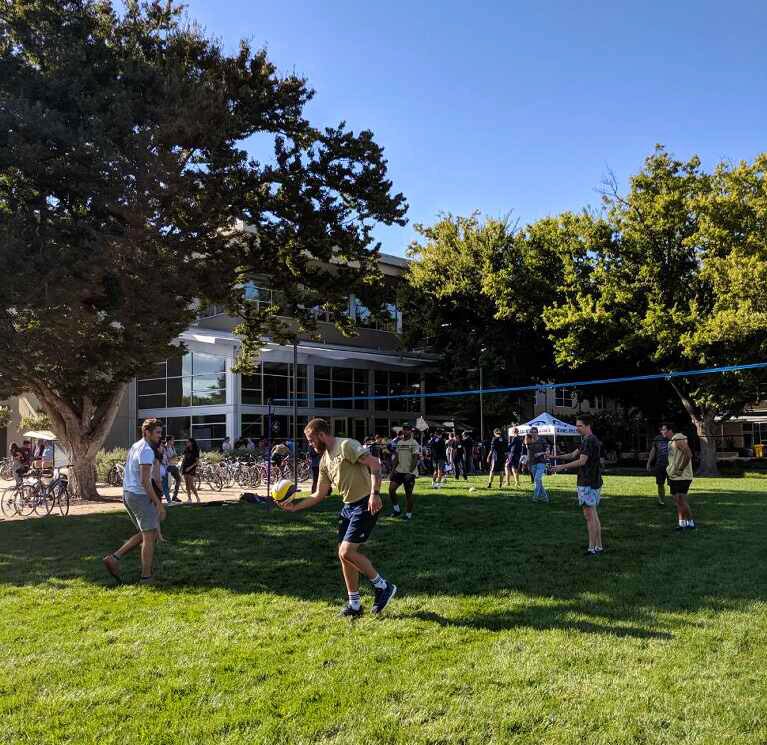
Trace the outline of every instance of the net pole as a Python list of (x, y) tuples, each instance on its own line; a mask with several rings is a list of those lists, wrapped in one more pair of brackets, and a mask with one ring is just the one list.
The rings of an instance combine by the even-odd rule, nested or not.
[(293, 433), (293, 480), (294, 484), (298, 485), (298, 470), (297, 460), (298, 438), (297, 430), (298, 392), (297, 353), (297, 343), (294, 341), (293, 348), (293, 409), (292, 413)]
[(272, 439), (272, 401), (270, 398), (267, 403), (268, 409), (267, 424), (268, 426), (267, 441), (267, 497), (271, 498), (271, 461)]

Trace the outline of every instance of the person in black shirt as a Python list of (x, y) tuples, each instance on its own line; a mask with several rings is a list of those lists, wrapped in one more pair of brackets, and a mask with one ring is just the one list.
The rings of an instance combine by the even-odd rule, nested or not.
[(578, 469), (577, 482), (578, 503), (582, 507), (587, 526), (589, 541), (588, 556), (599, 556), (603, 551), (601, 532), (601, 524), (598, 513), (598, 505), (600, 501), (602, 484), (601, 443), (592, 432), (592, 417), (587, 414), (577, 416), (576, 427), (583, 438), (580, 447), (571, 453), (562, 455), (562, 460), (571, 461), (551, 468), (552, 473)]
[(508, 449), (508, 454), (505, 465), (506, 485), (507, 487), (511, 485), (511, 477), (513, 474), (515, 487), (519, 487), (519, 473), (521, 469), (520, 462), (523, 450), (523, 440), (519, 435), (519, 431), (515, 426), (512, 430), (512, 436), (509, 440)]
[(505, 440), (501, 435), (501, 429), (495, 429), (493, 439), (491, 440), (490, 449), (488, 456), (487, 461), (490, 466), (488, 488), (492, 488), (493, 477), (497, 472), (499, 476), (499, 487), (502, 487), (507, 448)]
[(534, 484), (534, 490), (533, 501), (540, 501), (548, 503), (550, 500), (549, 496), (544, 486), (543, 479), (546, 473), (546, 459), (548, 451), (548, 445), (544, 440), (540, 439), (537, 428), (533, 427), (530, 429), (531, 441), (527, 447), (528, 465)]
[(464, 479), (468, 481), (467, 474), (471, 476), (474, 472), (473, 458), (474, 454), (474, 446), (475, 444), (470, 432), (464, 432), (462, 442), (463, 446), (464, 464)]
[(447, 457), (446, 452), (447, 448), (443, 432), (439, 429), (431, 438), (428, 444), (430, 449), (433, 466), (433, 477), (432, 488), (440, 488), (444, 485), (445, 469)]
[(451, 456), (454, 475), (456, 480), (459, 480), (461, 475), (463, 475), (464, 480), (468, 480), (465, 470), (464, 446), (462, 436), (458, 433), (454, 432), (451, 441)]
[(195, 439), (191, 437), (187, 438), (182, 461), (181, 472), (184, 478), (185, 487), (187, 494), (187, 501), (191, 503), (193, 494), (199, 503), (200, 501), (196, 480), (197, 468), (200, 457), (200, 449)]

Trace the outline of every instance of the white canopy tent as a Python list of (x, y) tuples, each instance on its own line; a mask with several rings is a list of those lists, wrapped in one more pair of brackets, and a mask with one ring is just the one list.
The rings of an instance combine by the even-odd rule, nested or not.
[[(539, 435), (549, 436), (553, 436), (554, 440), (554, 451), (556, 454), (556, 447), (557, 437), (581, 437), (575, 425), (564, 422), (560, 420), (549, 413), (545, 412), (526, 423), (516, 426), (520, 435), (525, 435), (533, 428), (537, 429)], [(509, 427), (509, 436), (511, 436), (513, 427)]]
[(54, 447), (54, 458), (53, 463), (54, 467), (58, 468), (67, 467), (70, 463), (70, 459), (66, 450), (61, 446), (57, 444), (57, 437), (53, 432), (44, 430), (32, 431), (25, 432), (23, 436), (27, 438), (52, 442)]

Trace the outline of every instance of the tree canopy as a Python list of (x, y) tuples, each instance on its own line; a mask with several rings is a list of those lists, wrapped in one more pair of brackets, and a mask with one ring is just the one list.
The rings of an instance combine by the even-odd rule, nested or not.
[[(173, 340), (194, 321), (198, 300), (225, 302), (243, 318), (242, 332), (252, 341), (264, 328), (290, 334), (277, 320), (277, 309), (248, 302), (242, 285), (257, 272), (271, 275), (283, 303), (310, 326), (312, 305), (326, 305), (333, 318), (341, 321), (341, 300), (351, 291), (376, 298), (375, 246), (370, 229), (375, 222), (403, 222), (406, 206), (403, 195), (392, 195), (383, 153), (368, 130), (355, 135), (342, 125), (319, 131), (304, 118), (304, 107), (314, 93), (302, 77), (279, 75), (263, 50), (254, 52), (246, 42), (231, 56), (184, 17), (180, 6), (167, 2), (127, 2), (121, 14), (108, 2), (92, 0), (15, 0), (3, 4), (0, 20), (0, 246), (4, 270), (0, 280), (4, 309), (0, 317), (0, 396), (33, 391), (76, 461), (75, 475), (86, 493), (94, 493), (92, 462), (114, 418), (125, 384), (140, 370), (178, 351)], [(255, 135), (268, 136), (274, 154), (263, 162), (248, 157), (243, 143)]]
[[(596, 250), (583, 253), (563, 250), (564, 299), (548, 305), (543, 314), (554, 342), (557, 362), (562, 366), (605, 365), (645, 371), (675, 370), (763, 361), (767, 356), (767, 205), (766, 156), (761, 156), (752, 163), (721, 164), (711, 173), (705, 173), (697, 156), (681, 162), (659, 147), (645, 162), (643, 170), (632, 178), (629, 193), (622, 196), (613, 182), (605, 196), (605, 219), (613, 236)], [(713, 422), (739, 414), (757, 398), (757, 385), (765, 376), (757, 372), (723, 374), (681, 380), (673, 386), (701, 438), (702, 472), (716, 471)]]

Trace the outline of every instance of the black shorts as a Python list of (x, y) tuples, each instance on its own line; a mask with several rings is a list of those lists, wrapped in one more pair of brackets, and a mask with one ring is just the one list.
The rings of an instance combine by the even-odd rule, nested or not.
[(672, 495), (678, 494), (682, 494), (686, 495), (688, 493), (692, 480), (673, 480), (669, 479), (669, 483), (670, 491)]
[(668, 479), (667, 473), (664, 467), (663, 469), (659, 469), (655, 471), (656, 485), (660, 486), (664, 485)]
[(414, 486), (416, 478), (414, 474), (407, 474), (394, 471), (390, 476), (390, 483), (397, 485), (395, 486), (403, 485), (410, 486)]
[(371, 514), (369, 510), (369, 497), (366, 497), (356, 502), (344, 505), (338, 516), (338, 542), (365, 543), (372, 532), (380, 513)]
[(494, 454), (491, 455), (490, 468), (491, 473), (496, 473), (504, 470), (505, 460), (502, 455), (499, 457)]

